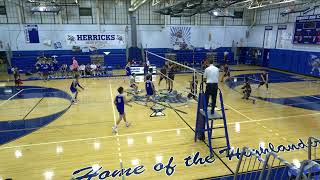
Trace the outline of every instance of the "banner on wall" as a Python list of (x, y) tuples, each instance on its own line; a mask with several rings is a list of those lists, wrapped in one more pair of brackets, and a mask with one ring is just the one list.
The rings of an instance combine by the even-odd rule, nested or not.
[(25, 25), (25, 39), (27, 43), (40, 43), (39, 39), (38, 26), (36, 25)]
[(173, 47), (173, 49), (178, 50), (182, 50), (191, 49), (192, 45), (191, 44), (191, 27), (170, 27), (170, 40)]
[(273, 30), (273, 26), (265, 26), (265, 30)]
[(125, 35), (123, 34), (66, 34), (65, 37), (68, 46), (89, 46), (99, 48), (115, 46), (124, 46), (125, 44)]

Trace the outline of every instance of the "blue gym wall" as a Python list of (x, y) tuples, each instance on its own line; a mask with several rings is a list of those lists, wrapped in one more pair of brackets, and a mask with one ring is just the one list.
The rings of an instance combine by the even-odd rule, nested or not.
[[(265, 31), (265, 25), (256, 25), (250, 30), (250, 34), (247, 40), (247, 45), (251, 47), (257, 47), (261, 49), (268, 49), (269, 53), (269, 58), (265, 65), (268, 67), (276, 69), (309, 76), (320, 77), (320, 73), (317, 69), (312, 73), (312, 62), (314, 61), (313, 57), (320, 57), (320, 45), (294, 44), (292, 43), (292, 39), (294, 28), (294, 23), (283, 23), (279, 25), (286, 25), (288, 29), (284, 30), (278, 30), (278, 24), (272, 24), (267, 26), (273, 26), (273, 29), (270, 31)], [(264, 36), (262, 35), (267, 34)], [(250, 59), (250, 57), (247, 58)]]
[[(100, 25), (100, 31), (97, 31), (97, 25), (38, 25), (39, 31), (40, 43), (34, 44), (26, 43), (24, 35), (24, 28), (13, 24), (11, 25), (0, 25), (1, 32), (0, 38), (5, 40), (10, 46), (13, 52), (12, 65), (16, 66), (25, 71), (33, 71), (35, 62), (37, 57), (43, 55), (47, 56), (58, 55), (57, 59), (60, 64), (71, 64), (72, 57), (76, 57), (80, 64), (86, 64), (90, 62), (90, 56), (94, 52), (73, 52), (71, 49), (72, 47), (66, 43), (65, 35), (71, 33), (86, 33), (90, 34), (97, 33), (104, 33), (125, 34), (127, 43), (126, 45), (110, 46), (101, 49), (96, 53), (101, 54), (106, 51), (111, 53), (105, 57), (105, 65), (117, 68), (123, 68), (126, 63), (126, 48), (130, 46), (130, 34), (125, 31), (126, 25)], [(204, 26), (199, 27), (193, 26), (182, 26), (185, 27), (191, 27), (191, 31), (190, 45), (197, 47), (194, 52), (191, 50), (177, 51), (173, 50), (173, 46), (170, 40), (170, 26), (150, 25), (139, 25), (137, 29), (138, 33), (138, 45), (140, 49), (149, 50), (158, 54), (164, 56), (164, 53), (171, 52), (177, 53), (177, 61), (191, 63), (193, 60), (193, 56), (198, 65), (205, 58), (208, 51), (202, 47), (206, 47), (217, 48), (218, 55), (218, 59), (222, 61), (224, 51), (230, 51), (228, 59), (233, 61), (233, 54), (231, 51), (232, 40), (239, 41), (244, 38), (247, 27), (243, 26), (214, 26), (216, 27)], [(142, 59), (142, 53), (138, 49), (130, 48), (129, 55), (138, 61)], [(152, 64), (162, 65), (163, 61), (153, 55), (148, 57)], [(56, 42), (60, 42), (62, 47), (56, 50), (53, 45)], [(52, 40), (52, 45), (45, 45), (43, 41)], [(211, 33), (211, 39), (208, 38)], [(235, 63), (231, 61), (230, 63)]]

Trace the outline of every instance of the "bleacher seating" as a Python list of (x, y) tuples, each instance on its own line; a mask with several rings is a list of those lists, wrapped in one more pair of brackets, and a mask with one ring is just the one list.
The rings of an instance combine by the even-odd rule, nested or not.
[[(115, 69), (119, 69), (123, 68), (126, 64), (126, 49), (102, 49), (95, 52), (74, 52), (70, 50), (64, 50), (42, 51), (13, 51), (12, 64), (13, 66), (17, 67), (24, 72), (30, 71), (35, 72), (35, 64), (38, 56), (43, 56), (50, 57), (56, 54), (59, 65), (65, 64), (72, 65), (72, 57), (76, 57), (79, 64), (87, 64), (91, 62), (90, 55), (97, 54), (103, 54), (103, 52), (110, 52), (110, 54), (105, 56), (104, 60), (105, 66), (111, 66)], [(156, 54), (160, 56), (165, 57), (165, 53), (173, 53), (177, 54), (177, 61), (182, 64), (186, 63), (192, 65), (194, 60), (194, 64), (200, 66), (202, 61), (206, 58), (207, 52), (211, 52), (211, 50), (207, 50), (202, 48), (198, 48), (194, 50), (181, 50), (177, 51), (172, 49), (166, 48), (152, 48), (148, 49), (144, 49)], [(223, 62), (224, 52), (227, 51), (229, 52), (228, 57), (228, 64), (235, 64), (234, 55), (231, 51), (231, 48), (225, 47), (224, 49), (223, 47), (215, 50), (217, 53), (218, 64)], [(148, 56), (150, 63), (159, 67), (164, 65), (164, 61), (160, 58), (155, 56)], [(140, 59), (135, 58), (131, 57), (136, 60), (140, 62)], [(141, 58), (141, 56), (138, 57)]]
[(91, 60), (90, 55), (97, 54), (95, 53), (102, 54), (107, 51), (111, 53), (109, 55), (105, 56), (104, 60), (106, 66), (113, 66), (113, 68), (121, 68), (125, 66), (126, 62), (126, 53), (125, 49), (102, 49), (95, 52), (74, 52), (70, 50), (43, 51), (13, 51), (13, 55), (11, 60), (12, 66), (17, 67), (23, 72), (27, 72), (29, 71), (34, 72), (35, 70), (35, 65), (38, 56), (43, 56), (50, 57), (54, 55), (58, 56), (56, 57), (57, 60), (60, 66), (64, 64), (72, 65), (72, 57), (76, 57), (77, 60), (79, 64), (86, 64), (91, 63)]

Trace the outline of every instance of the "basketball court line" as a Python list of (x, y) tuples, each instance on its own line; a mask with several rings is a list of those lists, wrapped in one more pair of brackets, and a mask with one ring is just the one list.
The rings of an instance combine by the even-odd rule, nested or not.
[(320, 98), (318, 97), (316, 97), (312, 95), (306, 95), (302, 93), (299, 93), (299, 91), (295, 91), (289, 90), (289, 88), (278, 87), (277, 85), (277, 88), (283, 89), (289, 92), (299, 95), (306, 97), (311, 97), (315, 99), (320, 100)]
[[(117, 122), (116, 117), (115, 106), (113, 102), (112, 86), (110, 82), (109, 83), (110, 92), (111, 100), (112, 108), (113, 112), (114, 126), (116, 126), (116, 120)], [(121, 156), (122, 158), (121, 150), (121, 146), (119, 136), (119, 132), (118, 129), (116, 132), (116, 136), (118, 148), (118, 152), (119, 160), (122, 167), (122, 161)]]
[[(115, 135), (112, 135), (108, 136), (104, 136), (85, 138), (75, 139), (60, 141), (45, 142), (43, 143), (28, 144), (13, 146), (9, 146), (1, 147), (0, 145), (0, 150), (7, 149), (17, 148), (26, 147), (36, 146), (45, 145), (55, 144), (64, 143), (76, 142), (94, 140), (101, 139), (116, 138), (116, 136)], [(186, 127), (187, 128), (179, 128), (169, 129), (154, 131), (149, 131), (133, 133), (123, 134), (117, 136), (119, 137), (131, 136), (138, 135), (148, 134), (157, 133), (168, 132), (172, 131), (183, 130), (190, 129)]]
[(42, 97), (33, 107), (22, 119), (23, 120), (25, 120), (28, 115), (38, 106), (45, 97)]
[(25, 89), (23, 89), (19, 91), (15, 94), (0, 104), (0, 107), (7, 103), (9, 101), (23, 91)]
[[(268, 121), (284, 119), (298, 117), (302, 117), (311, 116), (320, 115), (320, 113), (312, 113), (308, 114), (294, 115), (288, 116), (284, 116), (271, 118), (267, 118), (244, 121), (234, 122), (227, 123), (228, 125), (232, 125), (238, 123), (240, 124), (245, 123), (259, 122), (264, 121)], [(106, 121), (97, 121), (97, 122), (84, 123), (78, 124), (59, 125), (54, 126), (46, 127), (48, 129), (61, 128), (71, 126), (76, 126), (89, 125), (102, 123), (106, 123)], [(3, 132), (19, 131), (24, 130), (29, 130), (38, 129), (36, 128), (25, 128), (27, 129), (11, 130), (0, 131), (0, 133)], [(218, 123), (217, 123), (216, 125), (223, 125)], [(109, 121), (107, 121), (107, 122), (111, 122)], [(184, 129), (186, 128), (181, 128)], [(193, 126), (192, 128), (194, 128)]]
[(311, 113), (309, 114), (296, 115), (288, 116), (277, 117), (271, 118), (267, 118), (254, 120), (244, 121), (239, 122), (227, 123), (229, 125), (235, 124), (237, 123), (241, 123), (239, 124), (244, 123), (258, 122), (265, 121), (269, 121), (283, 119), (298, 117), (303, 117), (307, 116), (320, 115), (320, 113)]
[[(282, 108), (287, 108), (284, 106), (288, 106), (301, 105), (311, 104), (320, 103), (318, 102), (302, 102), (304, 103), (300, 103), (284, 104), (276, 104), (272, 103), (272, 105), (262, 106), (255, 107), (254, 109), (267, 109), (271, 108), (274, 109), (276, 105), (277, 106), (279, 106), (276, 108), (284, 107)], [(251, 109), (245, 108), (238, 108), (238, 111), (250, 110)], [(267, 100), (266, 102), (268, 102)]]
[(48, 89), (46, 88), (25, 88), (27, 89), (22, 89), (12, 96), (0, 104), (0, 108), (2, 106), (16, 96), (23, 91), (27, 90), (42, 89)]
[[(238, 111), (229, 105), (225, 105), (227, 106), (231, 107), (229, 108), (231, 109), (238, 113), (239, 114), (246, 118), (251, 122), (254, 122), (254, 121), (253, 119)], [(269, 132), (275, 134), (273, 135), (279, 136), (279, 132), (278, 134), (277, 132), (272, 130), (272, 129), (260, 124), (261, 123), (257, 122), (254, 123), (257, 123), (257, 125), (261, 126), (265, 129), (269, 131)], [(291, 143), (295, 143), (291, 141), (286, 138), (285, 138), (282, 136), (281, 136), (283, 140), (288, 142)]]

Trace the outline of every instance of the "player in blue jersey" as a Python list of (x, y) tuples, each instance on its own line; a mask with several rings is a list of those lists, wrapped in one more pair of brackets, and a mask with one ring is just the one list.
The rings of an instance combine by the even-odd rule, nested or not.
[(131, 62), (130, 61), (126, 64), (125, 68), (126, 74), (126, 76), (131, 76)]
[(72, 99), (72, 103), (75, 104), (76, 104), (78, 100), (77, 101), (78, 94), (80, 91), (81, 90), (77, 87), (80, 87), (83, 91), (84, 89), (79, 83), (79, 76), (80, 78), (79, 74), (76, 74), (75, 77), (74, 81), (73, 79), (71, 86), (70, 84), (70, 92), (71, 90), (72, 94), (75, 94), (74, 98)]
[(137, 94), (138, 92), (138, 87), (135, 81), (135, 77), (136, 77), (135, 73), (132, 73), (130, 77), (130, 83), (129, 87), (133, 89), (134, 94)]
[[(146, 77), (145, 88), (147, 95), (146, 101), (145, 104), (147, 107), (147, 104), (150, 100), (154, 102), (155, 103), (154, 99), (155, 95), (155, 88), (153, 82), (151, 80), (152, 75), (151, 77), (151, 75), (147, 75)], [(153, 97), (153, 100), (151, 100), (151, 97)]]
[(117, 91), (118, 91), (119, 94), (115, 97), (114, 103), (116, 106), (117, 110), (119, 113), (119, 118), (116, 123), (116, 125), (112, 127), (113, 132), (116, 133), (118, 132), (118, 126), (122, 119), (125, 121), (126, 125), (127, 128), (128, 126), (129, 128), (130, 124), (126, 119), (126, 116), (124, 106), (125, 104), (131, 107), (133, 106), (129, 104), (128, 103), (128, 102), (123, 92), (125, 92), (124, 91), (123, 87), (119, 87)]

